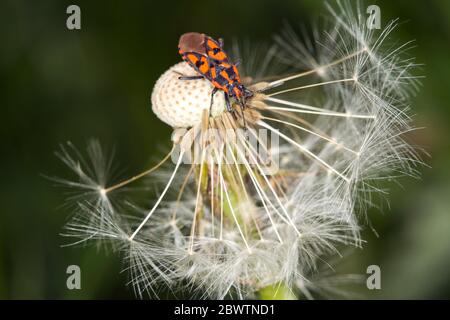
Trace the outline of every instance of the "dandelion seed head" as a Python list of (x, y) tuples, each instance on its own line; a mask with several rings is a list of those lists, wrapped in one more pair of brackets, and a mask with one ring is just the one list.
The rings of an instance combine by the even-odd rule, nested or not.
[[(198, 75), (186, 62), (178, 63), (163, 74), (155, 85), (152, 95), (152, 108), (157, 117), (174, 128), (172, 138), (173, 148), (163, 161), (150, 170), (112, 186), (106, 181), (99, 161), (92, 161), (95, 170), (86, 169), (85, 163), (66, 156), (61, 157), (77, 175), (80, 182), (69, 184), (95, 194), (94, 198), (86, 197), (74, 218), (66, 227), (66, 234), (82, 242), (105, 240), (114, 244), (115, 249), (126, 253), (132, 283), (138, 296), (157, 295), (159, 286), (182, 288), (200, 298), (253, 297), (258, 290), (281, 283), (308, 298), (316, 291), (332, 291), (325, 277), (316, 282), (322, 259), (331, 255), (340, 255), (339, 249), (344, 246), (360, 247), (363, 242), (359, 233), (366, 219), (366, 208), (373, 205), (373, 195), (383, 193), (378, 182), (401, 175), (416, 176), (420, 158), (415, 150), (403, 140), (402, 135), (412, 129), (404, 102), (417, 83), (410, 71), (417, 65), (403, 55), (406, 46), (394, 47), (384, 44), (396, 25), (394, 21), (379, 35), (368, 29), (348, 2), (337, 2), (337, 7), (329, 7), (334, 23), (319, 32), (313, 31), (313, 39), (302, 43), (291, 28), (276, 38), (279, 48), (270, 45), (264, 53), (252, 51), (242, 72), (248, 88), (255, 91), (242, 114), (232, 115), (226, 111), (223, 95), (216, 94), (210, 111), (212, 85), (206, 80), (183, 80), (178, 77)], [(156, 190), (154, 199), (145, 198), (147, 207), (134, 211), (131, 218), (126, 207), (110, 201), (110, 193), (118, 192), (122, 187), (148, 174)], [(277, 137), (279, 145), (266, 147), (271, 158), (279, 158), (277, 171), (267, 174), (267, 164), (260, 161), (259, 151), (250, 142), (253, 137), (260, 144), (259, 129)], [(289, 76), (268, 73), (281, 63), (295, 70)], [(98, 160), (103, 154), (95, 147), (94, 158)], [(236, 56), (246, 57), (235, 47)], [(171, 156), (173, 163), (162, 165)]]
[(217, 94), (214, 98), (213, 104), (211, 105), (211, 93), (214, 87), (207, 79), (186, 80), (178, 79), (182, 76), (194, 76), (198, 75), (194, 69), (185, 62), (180, 62), (169, 69), (158, 79), (153, 89), (151, 98), (153, 111), (160, 120), (175, 128), (188, 128), (197, 125), (201, 122), (203, 110), (209, 110), (211, 106), (211, 115), (216, 116), (224, 112), (225, 108), (225, 103), (223, 95)]

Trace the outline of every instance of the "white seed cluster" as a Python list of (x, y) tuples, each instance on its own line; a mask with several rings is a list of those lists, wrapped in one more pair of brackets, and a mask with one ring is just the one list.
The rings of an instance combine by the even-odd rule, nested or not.
[[(256, 298), (258, 292), (264, 296), (290, 298), (297, 292), (301, 298), (325, 297), (346, 298), (343, 278), (352, 281), (353, 277), (334, 276), (332, 260), (348, 246), (362, 247), (361, 231), (368, 222), (366, 209), (371, 207), (373, 198), (379, 205), (380, 183), (385, 187), (402, 174), (418, 177), (420, 156), (406, 141), (405, 133), (413, 131), (404, 105), (418, 84), (413, 71), (416, 65), (412, 57), (402, 55), (410, 47), (389, 37), (397, 22), (386, 23), (381, 33), (372, 32), (361, 17), (366, 11), (355, 10), (351, 1), (343, 0), (330, 7), (329, 27), (311, 32), (312, 37), (296, 36), (292, 29), (276, 37), (277, 51), (243, 47), (243, 61), (247, 62), (245, 74), (253, 85), (247, 87), (254, 92), (244, 111), (245, 122), (235, 101), (236, 117), (226, 112), (223, 92), (216, 93), (211, 114), (216, 119), (206, 122), (205, 116), (210, 108), (212, 85), (208, 80), (179, 80), (180, 76), (198, 75), (196, 71), (183, 61), (163, 74), (156, 84), (152, 96), (153, 110), (160, 119), (173, 127), (172, 141), (174, 147), (163, 160), (150, 169), (114, 184), (110, 180), (109, 170), (114, 163), (95, 141), (87, 148), (88, 157), (80, 158), (81, 154), (69, 143), (57, 154), (75, 177), (69, 180), (58, 178), (54, 180), (74, 190), (68, 199), (75, 211), (63, 234), (75, 244), (96, 241), (126, 258), (135, 293), (141, 298), (145, 296), (155, 297), (160, 290), (174, 291), (195, 298)], [(296, 73), (277, 77), (280, 61), (297, 69)], [(144, 176), (148, 178), (133, 192), (119, 192)], [(154, 185), (160, 193), (138, 192), (144, 188), (153, 190)], [(270, 76), (274, 81), (260, 82), (254, 79), (266, 79)]]
[[(211, 103), (211, 94), (213, 87), (211, 83), (206, 79), (192, 80), (182, 80), (178, 78), (181, 76), (194, 76), (199, 74), (184, 61), (173, 66), (160, 77), (154, 86), (151, 98), (153, 111), (159, 119), (166, 123), (174, 128), (188, 128), (201, 123), (202, 113), (205, 108), (209, 110)], [(211, 108), (211, 116), (215, 117), (221, 114), (225, 109), (225, 102), (224, 95), (220, 92), (214, 95), (213, 104)]]

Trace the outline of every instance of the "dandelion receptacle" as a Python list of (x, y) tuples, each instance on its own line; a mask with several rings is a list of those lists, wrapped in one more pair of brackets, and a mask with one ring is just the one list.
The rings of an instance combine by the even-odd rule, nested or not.
[[(154, 86), (151, 97), (152, 110), (159, 119), (173, 128), (170, 151), (153, 167), (128, 179), (111, 182), (106, 174), (112, 163), (96, 142), (89, 146), (89, 159), (81, 160), (80, 155), (71, 145), (63, 147), (59, 155), (77, 177), (73, 180), (58, 180), (79, 191), (72, 199), (76, 202), (76, 216), (66, 225), (64, 235), (75, 239), (75, 244), (94, 241), (124, 254), (137, 296), (157, 296), (161, 288), (170, 288), (200, 298), (312, 298), (317, 293), (337, 292), (320, 272), (323, 259), (344, 246), (361, 247), (360, 229), (367, 219), (365, 210), (372, 205), (372, 196), (382, 192), (378, 182), (402, 175), (417, 176), (416, 167), (420, 162), (417, 151), (404, 141), (403, 134), (413, 129), (406, 107), (409, 95), (419, 84), (412, 70), (418, 65), (407, 54), (410, 42), (394, 47), (389, 40), (396, 26), (394, 20), (382, 30), (372, 30), (348, 2), (329, 7), (332, 23), (322, 25), (310, 40), (300, 39), (290, 27), (276, 37), (275, 42), (264, 49), (252, 50), (244, 46), (228, 53), (239, 63), (240, 83), (248, 92), (244, 107), (240, 98), (228, 100), (227, 95), (217, 94), (211, 97), (217, 87), (208, 77), (199, 77), (199, 71), (186, 61), (179, 62), (164, 72)], [(139, 190), (141, 205), (130, 204), (129, 194), (133, 194), (133, 186), (144, 181), (158, 187), (157, 192)], [(214, 67), (222, 71), (223, 64), (215, 63)]]

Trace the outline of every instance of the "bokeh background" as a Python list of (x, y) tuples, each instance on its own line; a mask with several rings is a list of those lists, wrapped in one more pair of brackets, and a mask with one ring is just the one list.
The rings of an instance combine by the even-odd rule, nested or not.
[[(1, 146), (0, 167), (0, 299), (83, 299), (134, 298), (132, 288), (126, 286), (127, 278), (120, 257), (94, 248), (60, 248), (64, 241), (59, 234), (70, 213), (62, 207), (65, 194), (42, 175), (67, 176), (67, 170), (53, 154), (61, 143), (69, 140), (82, 149), (90, 138), (97, 137), (105, 146), (115, 146), (119, 165), (131, 174), (148, 167), (159, 154), (160, 147), (169, 146), (171, 129), (151, 113), (150, 96), (152, 87), (160, 74), (180, 59), (177, 52), (178, 37), (186, 31), (199, 31), (229, 39), (248, 39), (255, 42), (270, 41), (273, 34), (282, 30), (284, 22), (307, 25), (325, 13), (324, 2), (315, 0), (273, 1), (210, 1), (41, 1), (1, 0), (0, 5), (0, 119)], [(382, 23), (398, 16), (402, 24), (396, 34), (400, 42), (416, 39), (417, 46), (412, 53), (426, 66), (419, 72), (425, 75), (421, 91), (410, 101), (417, 127), (427, 127), (412, 136), (413, 142), (424, 146), (432, 157), (424, 159), (427, 165), (422, 168), (422, 179), (401, 178), (401, 186), (391, 183), (390, 206), (384, 206), (382, 212), (370, 212), (372, 226), (380, 237), (367, 226), (362, 234), (367, 242), (363, 250), (356, 250), (339, 263), (338, 272), (365, 274), (368, 264), (380, 265), (382, 273), (382, 290), (370, 291), (363, 286), (356, 289), (361, 298), (450, 298), (450, 32), (450, 1), (421, 1), (377, 1), (382, 11)], [(74, 3), (81, 7), (82, 30), (70, 32), (66, 27), (66, 7)], [(82, 272), (82, 289), (71, 291), (66, 288), (66, 267), (72, 264), (80, 265)]]

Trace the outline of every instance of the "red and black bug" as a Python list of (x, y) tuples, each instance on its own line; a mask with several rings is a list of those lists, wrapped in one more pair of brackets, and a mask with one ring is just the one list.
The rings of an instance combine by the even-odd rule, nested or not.
[(246, 106), (246, 100), (253, 96), (253, 92), (246, 88), (241, 82), (240, 76), (236, 64), (232, 63), (223, 49), (223, 43), (222, 39), (216, 40), (204, 34), (191, 32), (181, 36), (179, 42), (179, 52), (183, 59), (200, 74), (197, 76), (183, 76), (179, 79), (188, 80), (192, 80), (205, 78), (213, 84), (214, 88), (211, 95), (211, 107), (213, 102), (213, 97), (218, 90), (222, 90), (224, 94), (226, 105), (228, 111), (234, 113), (234, 109), (231, 108), (230, 98), (234, 99), (239, 103), (242, 113)]

